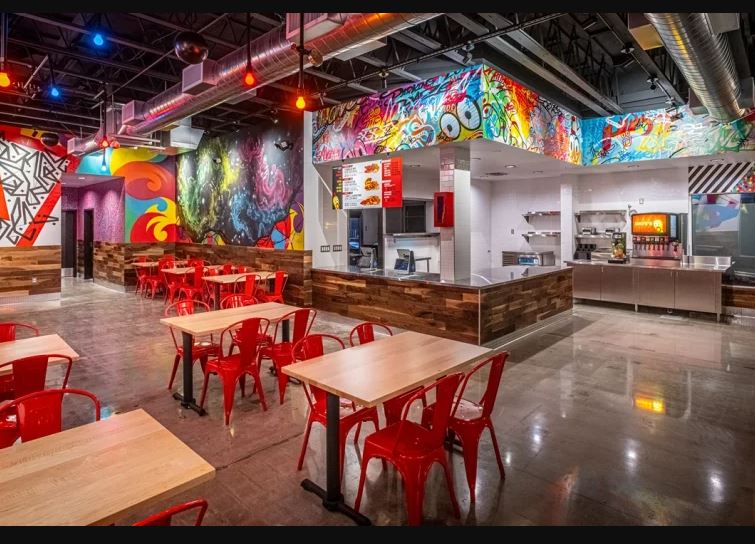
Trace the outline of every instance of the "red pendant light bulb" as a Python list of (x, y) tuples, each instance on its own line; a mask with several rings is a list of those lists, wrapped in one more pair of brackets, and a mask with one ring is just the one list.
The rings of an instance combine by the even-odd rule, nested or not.
[(244, 76), (244, 84), (249, 87), (252, 87), (255, 83), (256, 80), (250, 66), (247, 66), (247, 68), (246, 72)]
[(11, 84), (11, 80), (8, 73), (4, 70), (3, 70), (1, 71), (0, 72), (0, 87), (5, 88), (9, 87)]
[(298, 109), (300, 110), (304, 110), (306, 106), (306, 102), (304, 97), (301, 95), (299, 95), (296, 100), (295, 104)]
[(101, 141), (100, 146), (100, 147), (104, 149), (109, 147), (110, 144), (106, 137)]
[(251, 19), (250, 13), (246, 12), (246, 34), (247, 39), (246, 50), (247, 56), (246, 69), (245, 74), (243, 80), (244, 84), (248, 87), (254, 86), (256, 79), (252, 70), (251, 59), (251, 34), (250, 36), (251, 29), (250, 25)]

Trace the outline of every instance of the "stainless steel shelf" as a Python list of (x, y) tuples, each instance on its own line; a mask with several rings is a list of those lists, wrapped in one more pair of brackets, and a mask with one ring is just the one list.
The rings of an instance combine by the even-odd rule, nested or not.
[(439, 237), (441, 233), (437, 232), (427, 232), (425, 233), (388, 233), (384, 234), (384, 237), (403, 238), (424, 238)]
[(577, 212), (576, 211), (574, 215), (579, 219), (583, 215), (618, 215), (622, 216), (622, 220), (626, 222), (626, 218), (627, 210), (615, 210), (586, 210)]
[(524, 217), (541, 216), (556, 216), (561, 214), (561, 212), (557, 210), (547, 210), (545, 211), (529, 211), (522, 214)]
[(559, 231), (538, 231), (534, 232), (521, 233), (522, 236), (526, 238), (535, 237), (559, 237), (562, 233)]
[(576, 239), (577, 238), (594, 238), (609, 239), (613, 236), (610, 234), (575, 234)]

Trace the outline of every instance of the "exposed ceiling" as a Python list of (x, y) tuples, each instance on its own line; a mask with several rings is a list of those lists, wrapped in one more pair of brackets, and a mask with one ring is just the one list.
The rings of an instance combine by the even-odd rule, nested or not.
[[(662, 46), (645, 52), (627, 30), (628, 13), (566, 13), (544, 21), (545, 13), (447, 13), (388, 37), (385, 46), (347, 61), (334, 58), (306, 71), (304, 84), (322, 107), (391, 87), (425, 79), (483, 59), (551, 99), (585, 117), (665, 107), (673, 100), (678, 105), (687, 101), (688, 86)], [(183, 30), (200, 31), (209, 45), (209, 59), (218, 59), (246, 43), (245, 13), (17, 13), (9, 14), (8, 57), (15, 78), (24, 88), (0, 89), (0, 123), (19, 124), (83, 136), (94, 133), (99, 126), (99, 107), (105, 82), (110, 86), (116, 103), (148, 99), (179, 81), (185, 64), (173, 52), (174, 38)], [(279, 109), (292, 109), (297, 78), (292, 76), (258, 89), (257, 96), (233, 105), (221, 104), (191, 118), (193, 125), (214, 134), (236, 130), (243, 126), (270, 121)], [(736, 32), (738, 65), (752, 69), (754, 13), (742, 13), (740, 29)], [(251, 13), (251, 39), (285, 23), (285, 13)], [(485, 40), (470, 49), (465, 43), (500, 28), (532, 23), (529, 27)], [(96, 47), (91, 40), (98, 30), (106, 37), (104, 47)], [(48, 94), (53, 78), (62, 95), (57, 100)], [(422, 56), (424, 60), (394, 69), (398, 63)], [(653, 90), (647, 80), (651, 74), (659, 79)], [(433, 51), (449, 49), (442, 54), (433, 57)], [(628, 43), (635, 50), (626, 54)]]

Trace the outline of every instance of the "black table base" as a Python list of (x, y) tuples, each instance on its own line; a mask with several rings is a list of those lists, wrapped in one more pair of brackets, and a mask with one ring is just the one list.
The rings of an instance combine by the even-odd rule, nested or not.
[(197, 405), (193, 396), (193, 346), (194, 340), (192, 335), (186, 332), (182, 332), (183, 350), (183, 395), (174, 392), (173, 397), (181, 402), (182, 407), (193, 410), (201, 416), (206, 415), (206, 411)]
[(371, 525), (370, 519), (361, 514), (345, 503), (341, 490), (339, 453), (340, 411), (340, 398), (335, 394), (327, 393), (327, 417), (326, 438), (327, 490), (308, 479), (304, 479), (300, 484), (304, 489), (315, 494), (322, 499), (322, 504), (327, 510), (344, 514), (359, 525)]

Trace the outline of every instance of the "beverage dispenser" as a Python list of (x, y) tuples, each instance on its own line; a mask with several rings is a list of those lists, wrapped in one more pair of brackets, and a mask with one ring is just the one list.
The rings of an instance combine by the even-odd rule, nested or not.
[(655, 259), (667, 259), (680, 260), (684, 253), (686, 234), (686, 214), (652, 213), (637, 213), (631, 216), (631, 228), (633, 247), (632, 256), (636, 258)]

